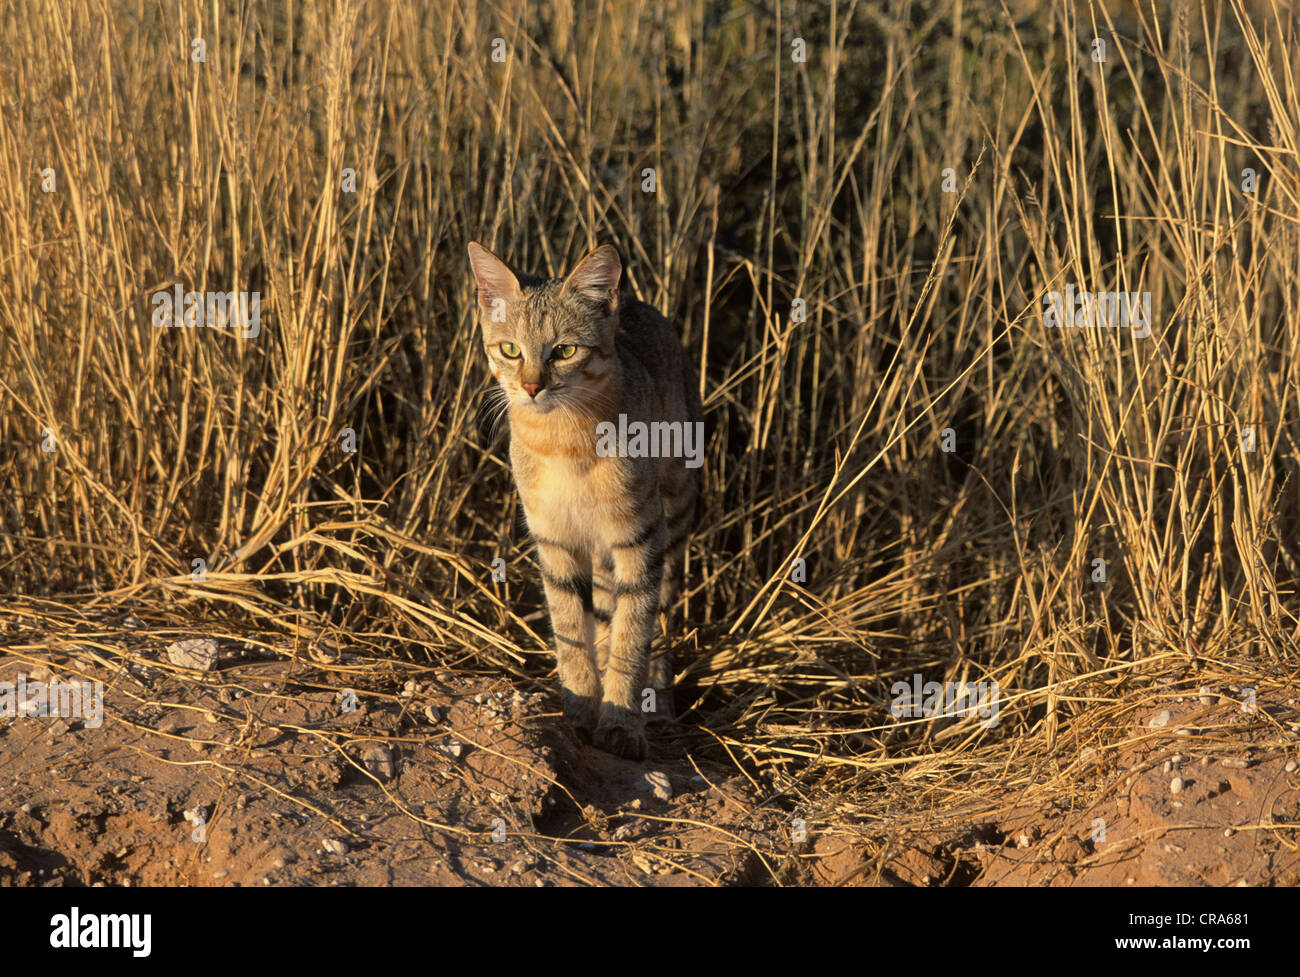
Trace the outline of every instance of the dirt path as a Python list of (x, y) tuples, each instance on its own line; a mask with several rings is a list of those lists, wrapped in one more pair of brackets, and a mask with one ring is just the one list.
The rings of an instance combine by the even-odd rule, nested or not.
[(1293, 700), (1257, 704), (1277, 722), (1262, 725), (1231, 688), (1180, 697), (1146, 717), (1123, 745), (1085, 758), (1086, 791), (1096, 802), (1026, 806), (1007, 796), (997, 818), (943, 819), (947, 826), (821, 821), (803, 827), (736, 766), (720, 762), (708, 736), (690, 725), (658, 727), (648, 763), (631, 764), (596, 750), (559, 722), (552, 695), (517, 690), (501, 680), (345, 657), (326, 672), (312, 663), (219, 642), (213, 670), (192, 672), (168, 661), (166, 639), (124, 626), (114, 637), (52, 651), (30, 635), (0, 654), (0, 682), (99, 681), (103, 683), (103, 723), (35, 714), (0, 722), (0, 885), (665, 885), (846, 884), (855, 885), (1298, 884), (1295, 824), (1300, 824), (1300, 776), (1294, 768), (1300, 719)]

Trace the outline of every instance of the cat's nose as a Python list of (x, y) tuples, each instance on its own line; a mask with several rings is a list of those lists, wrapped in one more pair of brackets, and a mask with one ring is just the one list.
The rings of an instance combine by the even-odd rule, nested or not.
[(536, 398), (537, 394), (545, 385), (539, 382), (537, 383), (522, 383), (521, 385), (525, 391), (529, 394), (530, 398)]

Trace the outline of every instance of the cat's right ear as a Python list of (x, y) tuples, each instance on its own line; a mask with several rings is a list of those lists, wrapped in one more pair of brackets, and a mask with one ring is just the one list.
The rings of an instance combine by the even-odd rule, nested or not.
[(506, 264), (476, 242), (469, 242), (468, 255), (477, 286), (477, 301), (484, 321), (505, 322), (506, 306), (521, 295), (518, 279)]

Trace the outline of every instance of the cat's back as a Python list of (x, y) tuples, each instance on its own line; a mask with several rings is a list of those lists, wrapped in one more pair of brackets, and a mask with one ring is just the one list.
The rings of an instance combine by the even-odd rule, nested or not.
[(642, 377), (668, 405), (681, 405), (690, 420), (700, 419), (702, 412), (695, 391), (693, 372), (687, 360), (677, 331), (673, 324), (651, 305), (632, 299), (621, 306), (616, 345), (620, 357)]

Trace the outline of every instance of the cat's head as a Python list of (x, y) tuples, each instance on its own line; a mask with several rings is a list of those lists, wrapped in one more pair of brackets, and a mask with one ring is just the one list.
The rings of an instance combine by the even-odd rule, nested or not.
[(544, 413), (563, 407), (597, 414), (608, 399), (604, 391), (615, 366), (614, 337), (618, 324), (621, 265), (617, 251), (610, 244), (597, 247), (580, 262), (566, 278), (546, 280), (516, 275), (505, 263), (473, 241), (467, 247), (477, 287), (477, 305), (484, 346), (492, 372), (512, 407)]

